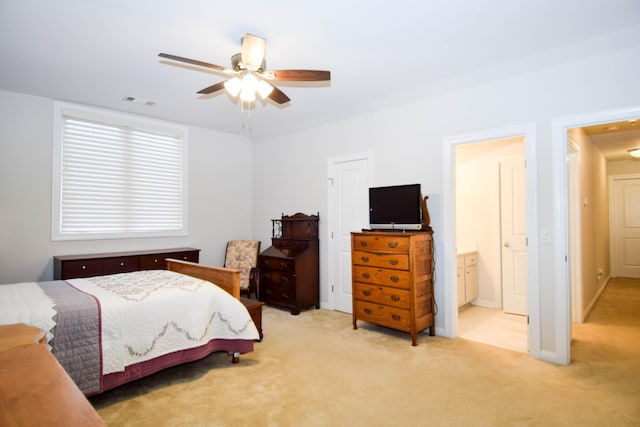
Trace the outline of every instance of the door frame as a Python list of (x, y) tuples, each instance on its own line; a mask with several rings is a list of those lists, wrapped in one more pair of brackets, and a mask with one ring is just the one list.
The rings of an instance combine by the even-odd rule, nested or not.
[(571, 305), (570, 313), (572, 321), (578, 323), (582, 323), (584, 319), (584, 315), (582, 297), (582, 259), (580, 250), (582, 238), (581, 233), (581, 223), (580, 208), (581, 204), (580, 166), (580, 146), (568, 135), (567, 175), (568, 177), (568, 200), (570, 228), (569, 231), (569, 257), (570, 267), (572, 274), (570, 275)]
[(444, 275), (444, 326), (437, 328), (442, 335), (453, 338), (457, 336), (458, 330), (456, 268), (455, 179), (455, 150), (458, 145), (520, 136), (524, 136), (525, 151), (527, 196), (526, 205), (528, 243), (527, 248), (527, 283), (529, 320), (528, 343), (530, 357), (540, 359), (540, 308), (538, 256), (538, 209), (536, 123), (523, 124), (446, 137), (443, 140), (443, 227), (442, 234), (444, 255), (442, 259)]
[(334, 193), (334, 188), (333, 184), (334, 176), (334, 165), (338, 163), (365, 160), (367, 161), (367, 176), (368, 186), (372, 185), (374, 173), (374, 156), (372, 150), (363, 152), (328, 158), (327, 161), (327, 214), (326, 241), (328, 242), (327, 249), (327, 271), (328, 281), (327, 285), (328, 305), (328, 309), (335, 310), (335, 293), (332, 289), (336, 266), (334, 260), (336, 245), (333, 237), (335, 225), (338, 222), (336, 217), (339, 213), (335, 211), (336, 208), (333, 203)]
[(568, 149), (568, 130), (593, 125), (635, 119), (640, 116), (640, 106), (632, 106), (627, 108), (601, 111), (557, 118), (552, 120), (552, 137), (553, 197), (553, 225), (555, 240), (553, 246), (554, 271), (555, 349), (554, 353), (548, 352), (547, 356), (555, 363), (564, 364), (569, 364), (571, 355), (571, 315), (570, 266), (568, 262), (569, 248), (569, 234), (570, 226), (569, 222), (568, 169), (567, 161)]

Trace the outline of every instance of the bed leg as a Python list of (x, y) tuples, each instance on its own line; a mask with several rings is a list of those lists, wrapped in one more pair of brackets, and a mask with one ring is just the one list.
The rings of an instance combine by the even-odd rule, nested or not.
[(238, 352), (234, 352), (232, 355), (232, 363), (235, 364), (239, 363), (240, 357), (240, 353)]

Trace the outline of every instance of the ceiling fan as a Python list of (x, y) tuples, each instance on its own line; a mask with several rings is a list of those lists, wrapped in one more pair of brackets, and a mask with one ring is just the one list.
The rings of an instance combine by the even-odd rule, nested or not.
[(224, 89), (233, 97), (239, 96), (242, 101), (248, 103), (254, 102), (257, 95), (264, 99), (268, 98), (279, 104), (287, 103), (291, 100), (285, 93), (273, 85), (273, 81), (330, 81), (330, 71), (314, 70), (267, 70), (265, 57), (266, 51), (266, 39), (247, 33), (241, 40), (241, 52), (231, 56), (231, 68), (224, 67), (197, 60), (164, 53), (159, 53), (160, 57), (203, 67), (219, 71), (232, 77), (226, 81), (222, 81), (198, 91), (201, 94), (211, 94)]

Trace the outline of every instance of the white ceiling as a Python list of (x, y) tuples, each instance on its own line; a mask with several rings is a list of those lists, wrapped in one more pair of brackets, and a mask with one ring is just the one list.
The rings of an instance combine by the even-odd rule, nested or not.
[[(585, 51), (587, 39), (606, 39), (640, 24), (640, 0), (405, 0), (387, 1), (326, 0), (318, 3), (289, 0), (254, 1), (168, 0), (0, 0), (0, 89), (14, 91), (142, 114), (246, 136), (257, 141), (340, 120), (393, 105), (408, 102), (462, 85), (473, 84), (596, 53), (594, 46), (610, 49), (611, 43), (591, 43)], [(333, 74), (330, 85), (279, 84), (292, 101), (283, 108), (271, 102), (257, 104), (251, 112), (251, 130), (242, 126), (241, 107), (225, 94), (202, 97), (195, 92), (225, 78), (208, 70), (162, 62), (156, 54), (163, 52), (228, 66), (232, 55), (240, 50), (240, 39), (247, 31), (267, 39), (267, 65), (269, 69), (327, 69)], [(152, 107), (122, 101), (127, 95), (155, 102)]]

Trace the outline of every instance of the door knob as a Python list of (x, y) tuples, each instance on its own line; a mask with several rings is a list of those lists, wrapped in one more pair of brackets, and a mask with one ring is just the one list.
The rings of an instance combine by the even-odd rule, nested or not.
[(510, 247), (510, 242), (505, 242), (504, 245), (506, 247)]

